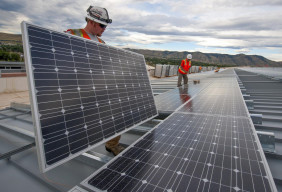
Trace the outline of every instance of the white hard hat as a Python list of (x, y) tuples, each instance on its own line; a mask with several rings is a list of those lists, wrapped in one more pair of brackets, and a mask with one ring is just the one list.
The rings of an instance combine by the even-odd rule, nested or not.
[(188, 54), (187, 57), (187, 59), (192, 59), (192, 55), (190, 54)]
[(113, 20), (109, 19), (109, 16), (107, 10), (104, 8), (99, 7), (95, 6), (89, 6), (88, 10), (87, 8), (87, 13), (86, 18), (87, 18), (93, 21), (100, 23), (104, 25), (108, 25), (108, 24), (113, 22), (111, 21)]

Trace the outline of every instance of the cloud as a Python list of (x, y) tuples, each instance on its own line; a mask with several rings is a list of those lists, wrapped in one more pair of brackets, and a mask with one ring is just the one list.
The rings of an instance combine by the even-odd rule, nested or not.
[(282, 54), (281, 53), (279, 54), (270, 54), (268, 57), (269, 59), (274, 61), (278, 61), (282, 62)]
[[(24, 21), (29, 21), (29, 18), (24, 14), (16, 12), (11, 11), (9, 12), (4, 11), (0, 9), (1, 21), (0, 19), (1, 32), (10, 33), (20, 33), (20, 25), (21, 21), (26, 20)], [(14, 19), (11, 19), (12, 18)]]
[(226, 7), (241, 7), (258, 6), (271, 6), (282, 5), (282, 2), (279, 0), (258, 0), (254, 1), (254, 0), (243, 1), (239, 0), (240, 1), (226, 0), (219, 0), (221, 1), (215, 0), (207, 0), (204, 2), (209, 2), (211, 4), (215, 6)]
[[(20, 32), (19, 28), (16, 26), (15, 22), (19, 22), (16, 24), (19, 26), (21, 21), (24, 20), (31, 22), (31, 23), (57, 30), (63, 31), (68, 27), (72, 25), (81, 27), (84, 19), (85, 11), (87, 9), (87, 5), (84, 6), (79, 3), (75, 1), (64, 0), (59, 1), (53, 0), (44, 1), (38, 0), (21, 0), (21, 6), (16, 6), (19, 4), (15, 1), (9, 1), (9, 7), (13, 7), (13, 11), (11, 11), (2, 6), (0, 7), (1, 14), (1, 18), (3, 14), (5, 19), (1, 19), (0, 23), (2, 27), (1, 26), (1, 31), (7, 28), (10, 28), (9, 32), (18, 33)], [(13, 21), (13, 24), (9, 24), (9, 22)], [(4, 6), (8, 6), (7, 2)], [(14, 22), (14, 18), (18, 19)], [(9, 26), (14, 25), (14, 28)]]
[[(223, 49), (227, 51), (233, 50), (235, 54), (239, 50), (249, 50), (252, 52), (259, 48), (269, 48), (280, 49), (282, 40), (282, 31), (281, 12), (282, 4), (281, 0), (268, 0), (246, 1), (240, 0), (236, 1), (232, 0), (204, 0), (194, 1), (180, 0), (176, 1), (166, 0), (106, 0), (95, 0), (95, 5), (108, 8), (110, 18), (114, 20), (103, 35), (106, 42), (118, 45), (125, 45), (145, 47), (151, 44), (182, 43), (192, 43), (200, 47), (205, 47), (214, 48), (214, 50)], [(51, 0), (47, 1), (37, 0), (21, 0), (21, 2), (13, 0), (1, 0), (0, 7), (1, 20), (0, 21), (0, 32), (20, 33), (20, 24), (21, 20), (25, 20), (37, 25), (59, 31), (64, 31), (70, 28), (80, 28), (85, 26), (84, 16), (89, 5), (94, 3), (92, 0), (87, 0), (82, 3), (78, 1), (62, 0)], [(166, 49), (171, 50), (175, 49), (173, 46)]]
[(19, 2), (20, 1), (12, 0), (1, 0), (0, 5), (0, 10), (12, 11), (16, 11), (22, 8), (24, 5)]
[(237, 50), (234, 52), (241, 53), (245, 54), (250, 52), (250, 49), (246, 48), (241, 49)]

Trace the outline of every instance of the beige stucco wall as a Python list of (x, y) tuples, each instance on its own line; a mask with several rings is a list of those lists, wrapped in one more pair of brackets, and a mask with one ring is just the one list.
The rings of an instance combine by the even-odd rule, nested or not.
[(15, 92), (24, 91), (28, 90), (27, 79), (27, 77), (8, 77), (6, 78), (0, 78), (0, 93), (10, 93)]

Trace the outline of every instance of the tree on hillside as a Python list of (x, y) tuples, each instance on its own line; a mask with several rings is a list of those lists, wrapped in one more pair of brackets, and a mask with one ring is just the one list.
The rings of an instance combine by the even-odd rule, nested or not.
[(20, 55), (24, 54), (23, 53), (23, 46), (21, 45), (0, 45), (0, 60), (5, 61), (21, 61), (23, 60)]
[(0, 49), (0, 60), (5, 61), (18, 61), (18, 62), (22, 61), (20, 54), (11, 52), (7, 52)]

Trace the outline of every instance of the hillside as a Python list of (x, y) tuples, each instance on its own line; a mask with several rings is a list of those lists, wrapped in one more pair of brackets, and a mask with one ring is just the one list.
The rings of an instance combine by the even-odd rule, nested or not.
[[(282, 67), (282, 62), (277, 62), (269, 60), (261, 56), (257, 55), (246, 55), (242, 54), (234, 55), (222, 54), (210, 53), (192, 52), (193, 57), (193, 61), (196, 61), (200, 63), (206, 63), (215, 65), (248, 66), (261, 66)], [(188, 53), (189, 52), (166, 51), (147, 50), (141, 49), (127, 49), (141, 54), (143, 54), (147, 58), (152, 58), (176, 60), (180, 60), (185, 58)], [(21, 34), (14, 34), (4, 33), (0, 32), (0, 44), (13, 45), (22, 44), (22, 39)]]
[(257, 55), (246, 55), (242, 54), (234, 55), (222, 54), (210, 53), (192, 52), (188, 52), (166, 51), (145, 50), (141, 49), (129, 49), (129, 50), (142, 54), (146, 57), (156, 58), (169, 59), (181, 59), (185, 58), (188, 53), (191, 53), (193, 56), (193, 60), (205, 63), (216, 64), (224, 65), (241, 66), (258, 66), (262, 67), (265, 66), (278, 67), (282, 67), (282, 62), (277, 62), (269, 60), (261, 56)]
[(0, 44), (22, 44), (22, 38), (21, 34), (12, 34), (0, 32)]

